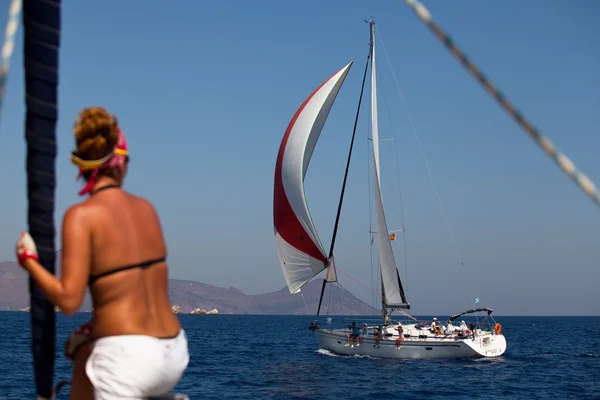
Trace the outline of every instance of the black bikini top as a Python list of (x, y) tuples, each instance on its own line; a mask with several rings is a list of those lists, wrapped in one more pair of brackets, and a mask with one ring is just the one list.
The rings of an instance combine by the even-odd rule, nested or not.
[[(90, 286), (97, 280), (102, 277), (127, 270), (138, 268), (146, 269), (147, 268), (158, 263), (166, 261), (166, 256), (164, 256), (159, 258), (145, 261), (120, 267), (101, 273), (97, 275), (90, 275), (88, 281), (88, 285)], [(102, 190), (113, 188), (118, 188), (121, 186), (113, 184), (114, 185), (110, 185), (104, 186), (94, 191), (92, 195)]]
[(88, 281), (88, 285), (92, 285), (95, 281), (102, 277), (127, 270), (136, 268), (140, 268), (145, 269), (155, 264), (166, 261), (166, 258), (164, 255), (163, 257), (138, 263), (133, 264), (120, 267), (101, 273), (97, 275), (90, 275)]

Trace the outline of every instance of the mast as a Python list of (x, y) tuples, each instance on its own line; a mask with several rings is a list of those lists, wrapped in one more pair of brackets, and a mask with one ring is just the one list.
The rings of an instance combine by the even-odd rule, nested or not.
[(388, 228), (384, 210), (381, 190), (380, 171), (377, 99), (377, 79), (375, 49), (375, 20), (369, 20), (370, 30), (371, 86), (371, 112), (373, 155), (374, 169), (374, 195), (378, 242), (378, 249), (382, 288), (382, 313), (384, 325), (387, 325), (387, 311), (397, 309), (410, 309), (401, 282), (390, 241)]
[[(349, 168), (357, 126), (366, 80), (370, 56), (371, 58), (371, 48), (369, 48), (369, 52), (366, 61), (358, 104), (354, 123), (352, 136), (345, 171), (336, 217), (329, 254), (329, 268), (335, 268), (333, 260), (333, 253), (341, 212)], [(326, 284), (330, 275), (334, 276), (335, 271), (327, 271), (326, 275), (323, 280), (319, 301), (316, 317), (319, 316)]]
[[(371, 105), (373, 132), (375, 132), (374, 136), (378, 138), (378, 109), (376, 89), (377, 88), (375, 54), (375, 22), (372, 18), (369, 22), (370, 30), (370, 48), (372, 61), (371, 66)], [(385, 297), (385, 286), (382, 278), (381, 282), (382, 304), (382, 311), (381, 309), (383, 325), (386, 325), (387, 307)], [(374, 158), (375, 182), (379, 186), (379, 175), (377, 170), (379, 166), (379, 160)], [(373, 146), (375, 146), (375, 138), (373, 138)], [(380, 272), (381, 270), (381, 261), (379, 261), (380, 265)], [(379, 155), (377, 148), (377, 157)], [(378, 141), (377, 143), (377, 147), (378, 149)], [(374, 152), (375, 154), (375, 147)]]

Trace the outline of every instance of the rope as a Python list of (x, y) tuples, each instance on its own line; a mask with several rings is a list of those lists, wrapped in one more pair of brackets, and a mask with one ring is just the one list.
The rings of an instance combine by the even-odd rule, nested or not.
[[(29, 231), (36, 243), (41, 263), (51, 274), (55, 274), (55, 236), (54, 215), (56, 176), (55, 169), (57, 149), (56, 138), (56, 127), (58, 116), (57, 96), (58, 92), (58, 68), (61, 21), (61, 0), (28, 0), (23, 3), (25, 92), (26, 111), (25, 134), (27, 145), (26, 168), (27, 172), (28, 218)], [(37, 395), (42, 398), (51, 398), (55, 356), (55, 317), (54, 307), (46, 298), (34, 281), (30, 278), (31, 327), (33, 362)]]
[(499, 104), (508, 114), (529, 136), (558, 166), (565, 174), (600, 207), (600, 195), (594, 183), (583, 172), (578, 170), (574, 163), (552, 143), (550, 139), (542, 135), (506, 97), (454, 43), (451, 37), (443, 31), (439, 25), (433, 21), (430, 13), (421, 3), (415, 0), (405, 0), (405, 2), (416, 14), (422, 22), (432, 30), (435, 35), (455, 57), (469, 72), (487, 91)]
[(371, 166), (370, 157), (371, 152), (369, 144), (370, 138), (368, 138), (367, 142), (367, 174), (368, 188), (367, 188), (369, 207), (369, 238), (370, 260), (370, 266), (371, 270), (370, 273), (372, 297), (371, 299), (373, 308), (376, 308), (376, 299), (374, 289), (375, 291), (374, 274), (375, 276), (375, 280), (377, 280), (376, 274), (377, 272), (374, 267), (374, 261), (373, 244), (374, 236), (372, 232), (372, 213), (371, 190), (371, 173), (370, 164)]
[(22, 7), (22, 0), (13, 0), (9, 9), (8, 20), (5, 32), (5, 40), (2, 49), (0, 71), (0, 114), (2, 107), (5, 87), (10, 66), (10, 62), (14, 49), (14, 43), (19, 24), (19, 17)]
[[(382, 44), (382, 46), (385, 55), (397, 88), (402, 100), (403, 105), (408, 117), (412, 131), (425, 164), (428, 174), (447, 226), (449, 234), (453, 243), (458, 260), (461, 267), (461, 271), (466, 278), (466, 269), (460, 248), (450, 224), (448, 216), (435, 181), (426, 156), (422, 146), (413, 121), (412, 116), (409, 110), (404, 96), (393, 68), (383, 40), (377, 27), (375, 28)], [(468, 296), (474, 309), (474, 300), (472, 296)]]
[(331, 315), (331, 301), (332, 291), (330, 286), (328, 301), (328, 305), (327, 314), (330, 315)]
[(354, 281), (362, 286), (376, 294), (376, 295), (381, 297), (381, 294), (378, 292), (370, 288), (353, 277), (346, 273), (337, 266), (336, 267), (336, 271), (338, 271), (340, 272)]
[(389, 58), (382, 38), (377, 27), (376, 28), (377, 32), (382, 44), (383, 49), (397, 87), (403, 102), (404, 107), (410, 122), (412, 130), (414, 136), (422, 156), (431, 182), (443, 214), (452, 240), (453, 241), (456, 253), (461, 266), (464, 266), (463, 258), (453, 232), (442, 200), (436, 185), (428, 162), (421, 144), (410, 112), (408, 108), (397, 78), (392, 67), (391, 62)]
[(307, 313), (307, 315), (310, 315), (310, 312), (302, 292), (301, 290), (300, 293), (305, 305)]
[(344, 315), (342, 299), (341, 298), (341, 294), (340, 289), (341, 285), (338, 280), (336, 287), (337, 285), (338, 300), (340, 307), (340, 315)]
[[(381, 89), (383, 97), (394, 138), (393, 143), (394, 141), (395, 158), (397, 170), (397, 177), (400, 201), (400, 214), (402, 231), (405, 272), (405, 279), (406, 285), (408, 288), (408, 262), (406, 240), (405, 220), (403, 206), (402, 189), (400, 175), (400, 167), (398, 153), (398, 146), (397, 131), (394, 125), (388, 101), (385, 92), (385, 85), (381, 84)], [(379, 33), (377, 26), (375, 27), (382, 43), (383, 49), (393, 74), (393, 70), (391, 67), (391, 63), (388, 56), (380, 34)], [(383, 82), (383, 78), (378, 75), (378, 82)], [(408, 291), (406, 291), (406, 295), (408, 298)], [(398, 83), (396, 81), (398, 89), (399, 89)]]

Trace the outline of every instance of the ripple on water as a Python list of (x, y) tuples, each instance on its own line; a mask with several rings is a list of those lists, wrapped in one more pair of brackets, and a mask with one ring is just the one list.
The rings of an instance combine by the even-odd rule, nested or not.
[[(393, 360), (362, 356), (341, 356), (318, 348), (313, 332), (306, 328), (311, 316), (259, 316), (243, 315), (193, 316), (181, 315), (181, 321), (187, 332), (191, 356), (189, 367), (176, 390), (192, 398), (263, 399), (344, 399), (394, 398), (411, 399), (470, 399), (476, 398), (497, 399), (516, 398), (539, 399), (552, 398), (587, 399), (600, 398), (600, 339), (595, 336), (600, 329), (600, 317), (571, 318), (557, 317), (499, 317), (508, 340), (508, 351), (500, 358), (471, 360)], [(0, 400), (34, 398), (30, 345), (29, 314), (0, 312), (0, 347), (11, 350), (0, 352)], [(62, 357), (62, 346), (69, 332), (90, 317), (84, 314), (68, 318), (58, 313), (56, 380), (68, 377), (72, 365)], [(559, 333), (562, 325), (586, 334), (578, 337), (566, 337)], [(67, 399), (65, 390), (61, 399)]]

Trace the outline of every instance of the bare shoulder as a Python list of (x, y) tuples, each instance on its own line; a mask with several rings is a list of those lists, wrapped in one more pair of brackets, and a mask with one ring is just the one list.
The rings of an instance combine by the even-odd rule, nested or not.
[(80, 224), (84, 223), (86, 219), (88, 212), (88, 208), (85, 203), (79, 203), (74, 205), (73, 205), (66, 210), (63, 217), (63, 225)]
[(84, 201), (70, 206), (65, 212), (63, 218), (63, 226), (66, 225), (76, 224), (83, 228), (84, 226), (88, 226), (93, 223), (93, 221), (104, 217), (102, 207), (99, 207), (99, 203), (97, 203), (95, 199), (89, 198)]
[(64, 214), (61, 228), (63, 241), (63, 247), (65, 247), (65, 242), (76, 242), (85, 241), (91, 231), (90, 216), (92, 214), (89, 206), (84, 203), (80, 203), (72, 206), (67, 209)]
[(133, 196), (132, 198), (138, 211), (140, 217), (143, 218), (147, 240), (154, 243), (152, 247), (162, 252), (166, 252), (166, 246), (161, 221), (155, 206), (148, 200), (140, 196)]
[(141, 196), (133, 195), (134, 194), (129, 194), (135, 203), (137, 208), (150, 218), (154, 218), (159, 221), (158, 213), (154, 205), (147, 199)]

